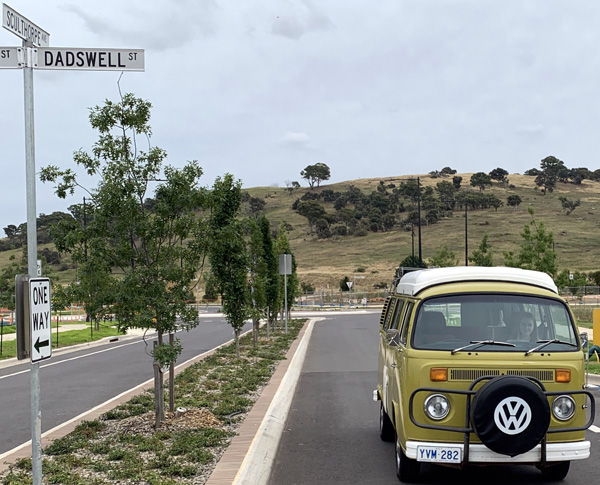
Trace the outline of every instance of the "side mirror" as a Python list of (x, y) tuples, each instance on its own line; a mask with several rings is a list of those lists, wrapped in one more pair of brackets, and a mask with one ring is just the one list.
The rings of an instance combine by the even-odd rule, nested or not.
[(581, 346), (582, 344), (582, 349), (586, 354), (587, 356), (587, 352), (589, 347), (589, 341), (587, 332), (583, 332), (580, 334)]

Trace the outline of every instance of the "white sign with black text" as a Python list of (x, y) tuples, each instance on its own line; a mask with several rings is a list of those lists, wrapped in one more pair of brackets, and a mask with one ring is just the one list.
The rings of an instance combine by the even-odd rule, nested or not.
[(31, 278), (29, 281), (29, 307), (31, 346), (30, 345), (31, 359), (32, 363), (50, 358), (52, 353), (51, 336), (51, 315), (50, 292), (50, 282), (48, 278)]

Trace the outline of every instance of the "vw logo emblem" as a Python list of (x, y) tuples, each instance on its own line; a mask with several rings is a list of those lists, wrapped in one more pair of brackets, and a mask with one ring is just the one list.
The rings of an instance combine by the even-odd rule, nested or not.
[(494, 421), (499, 430), (508, 435), (515, 435), (524, 431), (530, 423), (532, 418), (532, 414), (530, 406), (522, 398), (513, 396), (503, 399), (496, 407), (494, 413)]

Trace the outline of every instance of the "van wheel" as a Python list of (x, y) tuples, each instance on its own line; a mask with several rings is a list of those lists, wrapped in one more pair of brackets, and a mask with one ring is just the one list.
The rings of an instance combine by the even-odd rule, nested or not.
[(543, 478), (549, 481), (559, 481), (565, 478), (569, 471), (570, 465), (570, 461), (564, 461), (557, 464), (547, 466), (541, 469), (542, 474)]
[(418, 461), (410, 459), (406, 456), (397, 438), (395, 440), (396, 475), (401, 482), (413, 483), (417, 481), (420, 470), (420, 464)]
[(383, 402), (381, 402), (380, 411), (379, 424), (380, 436), (381, 440), (386, 442), (390, 442), (394, 441), (395, 436), (395, 432), (391, 421), (383, 406)]

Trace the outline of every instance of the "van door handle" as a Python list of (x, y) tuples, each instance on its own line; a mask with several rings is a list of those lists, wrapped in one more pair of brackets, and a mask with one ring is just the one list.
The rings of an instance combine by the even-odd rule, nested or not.
[(394, 363), (392, 363), (391, 366), (392, 368), (396, 368), (398, 366)]

